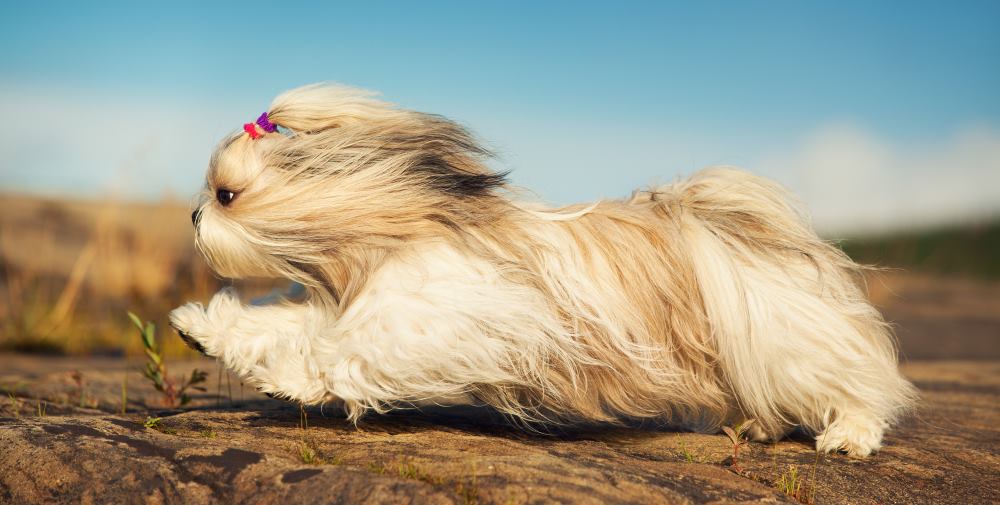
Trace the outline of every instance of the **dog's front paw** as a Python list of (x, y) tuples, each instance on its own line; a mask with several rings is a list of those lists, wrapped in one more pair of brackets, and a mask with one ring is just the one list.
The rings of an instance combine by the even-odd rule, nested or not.
[(200, 303), (188, 303), (171, 311), (169, 315), (169, 323), (188, 346), (206, 356), (210, 356), (206, 345), (211, 333), (205, 310)]
[(219, 347), (223, 332), (235, 325), (243, 310), (240, 300), (235, 290), (231, 288), (224, 288), (213, 296), (207, 307), (203, 307), (201, 303), (188, 303), (171, 311), (169, 316), (170, 324), (178, 333), (188, 346), (207, 356), (220, 356)]

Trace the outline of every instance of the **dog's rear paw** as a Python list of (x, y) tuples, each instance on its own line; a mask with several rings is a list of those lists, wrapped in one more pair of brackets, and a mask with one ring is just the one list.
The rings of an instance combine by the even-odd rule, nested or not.
[(844, 417), (834, 421), (820, 434), (816, 437), (817, 443), (817, 450), (824, 452), (831, 452), (838, 451), (843, 452), (852, 457), (866, 457), (881, 447), (881, 442), (885, 426), (879, 421)]
[(775, 442), (782, 439), (791, 431), (791, 427), (783, 427), (774, 429), (774, 431), (767, 431), (758, 423), (751, 425), (747, 433), (748, 438), (752, 441), (757, 442)]
[(210, 357), (210, 355), (204, 342), (207, 341), (209, 335), (205, 312), (201, 305), (196, 303), (189, 303), (171, 311), (169, 318), (169, 323), (188, 346), (202, 354)]

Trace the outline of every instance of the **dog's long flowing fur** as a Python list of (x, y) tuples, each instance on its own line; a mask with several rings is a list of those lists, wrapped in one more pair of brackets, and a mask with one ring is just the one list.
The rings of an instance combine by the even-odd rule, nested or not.
[[(219, 293), (206, 308), (191, 303), (172, 312), (171, 322), (181, 333), (263, 390), (307, 403), (342, 402), (350, 418), (404, 404), (479, 402), (522, 420), (547, 422), (596, 421), (654, 418), (708, 431), (744, 417), (758, 420), (755, 438), (779, 438), (796, 425), (817, 434), (818, 448), (864, 455), (879, 447), (883, 431), (914, 401), (913, 387), (899, 375), (891, 333), (862, 290), (861, 268), (836, 248), (819, 239), (789, 195), (776, 184), (732, 168), (708, 169), (677, 183), (634, 193), (629, 199), (554, 209), (518, 202), (505, 180), (483, 163), (489, 155), (463, 128), (441, 117), (398, 109), (351, 88), (317, 84), (281, 94), (269, 109), (270, 120), (293, 133), (271, 133), (255, 140), (242, 133), (226, 139), (211, 159), (206, 196), (198, 209), (197, 245), (217, 273), (230, 277), (265, 276), (291, 279), (307, 287), (305, 302), (245, 307), (230, 289)], [(237, 195), (228, 206), (215, 200), (218, 189)]]

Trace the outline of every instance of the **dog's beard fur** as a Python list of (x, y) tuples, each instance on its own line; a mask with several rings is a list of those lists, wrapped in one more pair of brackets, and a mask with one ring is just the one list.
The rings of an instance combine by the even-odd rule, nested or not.
[[(240, 306), (231, 293), (221, 292), (206, 310), (191, 304), (172, 313), (172, 323), (261, 389), (306, 403), (341, 401), (353, 420), (369, 410), (381, 412), (398, 405), (428, 402), (482, 402), (524, 421), (561, 422), (654, 418), (708, 431), (743, 417), (757, 419), (755, 438), (778, 438), (796, 425), (818, 434), (819, 448), (863, 455), (878, 448), (883, 430), (914, 401), (913, 387), (899, 375), (891, 333), (862, 290), (861, 268), (836, 248), (819, 239), (787, 193), (773, 183), (734, 169), (707, 169), (686, 180), (634, 194), (629, 199), (554, 209), (518, 202), (502, 177), (485, 166), (488, 155), (463, 128), (443, 118), (397, 109), (352, 89), (320, 84), (279, 95), (269, 111), (271, 121), (292, 130), (293, 135), (268, 134), (254, 141), (242, 133), (224, 141), (213, 157), (197, 230), (197, 245), (215, 270), (227, 277), (267, 276), (291, 279), (307, 287), (308, 300), (266, 308)], [(228, 207), (213, 200), (219, 188), (237, 193)]]

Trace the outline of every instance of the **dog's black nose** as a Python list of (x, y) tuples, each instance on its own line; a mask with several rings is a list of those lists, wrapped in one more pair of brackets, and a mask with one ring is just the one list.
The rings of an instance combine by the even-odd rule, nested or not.
[(192, 224), (196, 227), (197, 227), (201, 214), (201, 209), (199, 208), (195, 210), (194, 210), (191, 215)]

